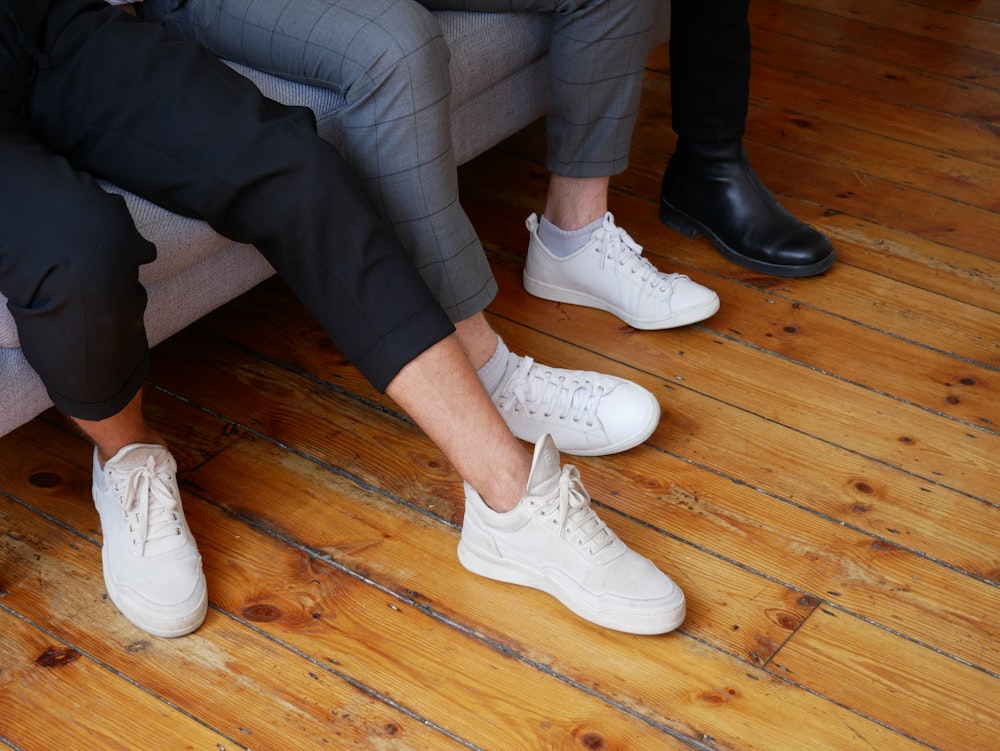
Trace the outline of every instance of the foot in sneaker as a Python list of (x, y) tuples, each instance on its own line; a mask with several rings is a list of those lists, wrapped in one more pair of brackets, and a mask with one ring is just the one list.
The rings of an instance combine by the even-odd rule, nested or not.
[(458, 550), (459, 561), (471, 572), (500, 581), (531, 587), (551, 594), (577, 615), (603, 627), (638, 634), (659, 634), (674, 630), (685, 620), (685, 598), (680, 588), (650, 561), (630, 549), (595, 513), (575, 467), (568, 465), (560, 469), (558, 451), (547, 435), (537, 443), (526, 494), (515, 509), (501, 514), (489, 508), (476, 491), (466, 484), (465, 518)]
[(531, 357), (520, 357), (512, 353), (508, 357), (506, 374), (491, 396), (514, 436), (535, 444), (546, 434), (550, 434), (559, 450), (568, 454), (587, 456), (599, 456), (627, 450), (643, 442), (652, 434), (659, 422), (660, 408), (656, 398), (647, 390), (630, 381), (589, 371), (576, 371), (547, 367), (534, 362)]
[(622, 229), (616, 226), (612, 214), (607, 212), (601, 225), (580, 250), (565, 257), (556, 256), (547, 249), (538, 235), (539, 219), (534, 213), (525, 221), (531, 237), (522, 279), (527, 292), (541, 298), (596, 308), (612, 313), (635, 328), (647, 330), (673, 328), (701, 321), (713, 315), (719, 308), (719, 299), (716, 293), (681, 274), (660, 272), (642, 253), (642, 248)]
[(95, 449), (93, 475), (93, 496), (101, 521), (104, 541), (102, 551), (104, 577), (109, 596), (122, 613), (137, 626), (156, 636), (175, 637), (190, 633), (204, 621), (207, 611), (207, 590), (199, 552), (184, 517), (176, 477), (176, 464), (166, 447), (146, 444), (131, 444), (124, 447), (101, 468)]

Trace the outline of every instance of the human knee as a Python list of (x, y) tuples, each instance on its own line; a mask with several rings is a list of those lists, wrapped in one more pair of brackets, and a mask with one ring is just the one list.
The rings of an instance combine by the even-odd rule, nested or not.
[(155, 259), (155, 248), (139, 234), (121, 198), (108, 195), (77, 206), (48, 228), (33, 241), (38, 247), (37, 256), (44, 261), (34, 266), (30, 297), (23, 300), (24, 307), (38, 314), (57, 310), (68, 311), (85, 311), (89, 317), (109, 323), (123, 316), (135, 316), (134, 299), (142, 294), (138, 286), (138, 268)]
[(390, 108), (409, 106), (419, 109), (450, 94), (449, 60), (450, 51), (433, 13), (415, 2), (396, 2), (375, 22), (366, 24), (353, 39), (344, 61), (355, 67), (348, 70), (344, 93), (349, 102), (372, 96), (377, 96), (381, 115)]
[(153, 259), (156, 250), (136, 230), (121, 198), (109, 197), (105, 200), (64, 201), (61, 219), (36, 228), (15, 260), (13, 273), (7, 275), (10, 308), (18, 328), (22, 352), (41, 377), (54, 403), (69, 415), (94, 421), (112, 416), (127, 402), (144, 376), (147, 348), (143, 318), (147, 296), (138, 281), (138, 266)]

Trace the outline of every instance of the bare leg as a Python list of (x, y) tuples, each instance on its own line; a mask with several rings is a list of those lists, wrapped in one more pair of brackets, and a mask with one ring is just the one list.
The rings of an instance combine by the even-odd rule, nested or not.
[(531, 465), (531, 457), (510, 431), (478, 379), (457, 336), (452, 335), (427, 350), (404, 367), (390, 383), (386, 391), (415, 421), (443, 452), (466, 482), (478, 491), (488, 505), (499, 513), (513, 509), (525, 494)]
[(498, 335), (486, 319), (484, 314), (480, 312), (455, 324), (456, 331), (461, 345), (474, 369), (479, 370), (490, 358), (496, 350), (498, 339)]
[(604, 216), (608, 209), (608, 194), (610, 177), (575, 178), (552, 174), (550, 180), (544, 215), (549, 222), (562, 229), (568, 231), (579, 229)]
[(147, 424), (143, 412), (141, 389), (124, 409), (112, 417), (97, 421), (89, 421), (73, 418), (74, 422), (96, 445), (101, 466), (124, 446), (134, 443), (165, 445), (163, 439)]

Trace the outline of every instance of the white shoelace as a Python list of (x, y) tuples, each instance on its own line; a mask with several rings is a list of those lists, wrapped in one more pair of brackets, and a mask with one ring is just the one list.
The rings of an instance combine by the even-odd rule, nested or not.
[(584, 419), (588, 427), (593, 425), (601, 398), (604, 394), (604, 388), (587, 379), (566, 378), (572, 371), (557, 375), (554, 371), (535, 364), (531, 356), (522, 356), (498, 403), (499, 409), (513, 412), (519, 405), (532, 416), (540, 411), (546, 417), (556, 416), (561, 420), (571, 417), (576, 423)]
[(633, 274), (641, 274), (641, 281), (664, 292), (670, 289), (677, 281), (690, 279), (685, 274), (660, 272), (642, 253), (643, 249), (624, 229), (616, 225), (612, 213), (608, 211), (604, 216), (602, 225), (603, 233), (601, 245), (598, 249), (601, 254), (601, 270), (605, 269), (607, 262), (617, 262), (620, 268)]
[(579, 471), (574, 465), (564, 465), (562, 469), (558, 484), (547, 496), (531, 496), (528, 501), (540, 517), (549, 519), (559, 527), (559, 537), (565, 536), (579, 547), (587, 546), (588, 554), (595, 555), (618, 539), (591, 507), (591, 498), (582, 483)]
[(130, 542), (142, 553), (147, 542), (180, 535), (181, 531), (178, 517), (175, 511), (178, 502), (173, 493), (172, 474), (165, 466), (156, 466), (154, 457), (149, 456), (145, 465), (136, 467), (128, 471), (111, 471), (114, 487), (119, 496), (123, 514), (129, 519)]

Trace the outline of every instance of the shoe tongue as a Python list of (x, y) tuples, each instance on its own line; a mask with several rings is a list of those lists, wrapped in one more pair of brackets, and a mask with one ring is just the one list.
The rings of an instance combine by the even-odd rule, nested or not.
[[(170, 487), (164, 485), (162, 480), (154, 475), (143, 480), (144, 492), (149, 494), (149, 504), (145, 511), (147, 515), (145, 537), (142, 543), (143, 555), (156, 555), (181, 548), (186, 544), (186, 538), (182, 535), (175, 513), (178, 501)], [(165, 471), (172, 473), (177, 470), (167, 447), (151, 444), (131, 444), (122, 448), (109, 462), (113, 464), (115, 471), (128, 475), (137, 469), (146, 470), (152, 457), (152, 472)], [(129, 508), (130, 514), (140, 510), (140, 506), (136, 505)], [(137, 493), (141, 487), (136, 486)]]
[(546, 434), (538, 442), (535, 447), (532, 465), (527, 485), (527, 491), (528, 495), (543, 496), (548, 495), (557, 487), (561, 474), (560, 455), (550, 435)]
[(149, 457), (152, 456), (154, 460), (154, 466), (159, 466), (164, 463), (169, 455), (165, 447), (151, 444), (129, 444), (118, 451), (116, 455), (110, 459), (108, 463), (112, 464), (116, 469), (127, 472), (138, 467), (145, 467)]

